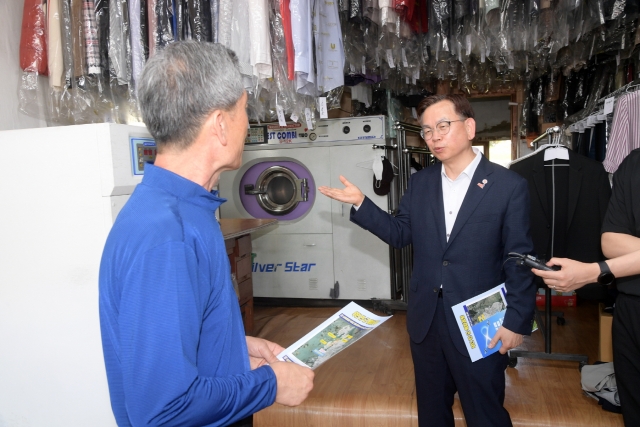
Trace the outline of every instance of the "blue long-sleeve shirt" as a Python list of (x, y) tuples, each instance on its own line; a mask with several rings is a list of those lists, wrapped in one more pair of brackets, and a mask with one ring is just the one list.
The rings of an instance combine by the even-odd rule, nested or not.
[(106, 242), (100, 268), (100, 317), (102, 341), (112, 406), (118, 426), (218, 426), (230, 424), (272, 404), (276, 394), (276, 377), (269, 365), (251, 371), (249, 362), (241, 315), (230, 277), (230, 269), (222, 235), (214, 212), (225, 200), (195, 183), (149, 163), (145, 168), (145, 175), (118, 216)]

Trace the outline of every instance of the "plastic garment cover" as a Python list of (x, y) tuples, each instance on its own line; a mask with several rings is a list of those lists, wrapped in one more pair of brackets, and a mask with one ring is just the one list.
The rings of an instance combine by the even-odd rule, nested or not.
[(28, 115), (43, 119), (47, 117), (43, 105), (47, 98), (42, 98), (43, 94), (40, 89), (43, 82), (41, 75), (46, 75), (48, 71), (49, 56), (45, 30), (47, 26), (45, 10), (46, 6), (40, 1), (29, 0), (24, 2), (19, 54), (19, 62), (22, 72), (18, 93), (19, 99), (19, 110)]
[(47, 75), (47, 50), (45, 36), (46, 19), (45, 12), (45, 6), (42, 0), (25, 0), (24, 4), (22, 26), (20, 44), (20, 66), (24, 71)]
[(394, 34), (398, 31), (396, 31), (398, 16), (394, 8), (393, 0), (379, 0), (380, 15), (381, 27), (381, 33), (388, 32)]
[(446, 58), (441, 52), (451, 52), (450, 38), (451, 34), (452, 0), (431, 0), (429, 12), (429, 44), (432, 52), (437, 60)]
[(158, 40), (157, 16), (155, 11), (157, 2), (162, 0), (147, 0), (147, 13), (148, 37), (148, 42), (149, 58), (155, 54), (156, 50), (157, 38)]
[(343, 69), (345, 60), (341, 29), (337, 5), (335, 2), (330, 2), (316, 1), (313, 20), (316, 49), (317, 86), (320, 93), (326, 92), (344, 85), (344, 81)]
[(292, 39), (294, 48), (295, 59), (294, 65), (296, 89), (299, 93), (307, 95), (316, 95), (314, 62), (313, 61), (313, 37), (311, 16), (312, 12), (311, 6), (312, 0), (291, 0), (290, 3)]
[[(71, 87), (73, 79), (73, 50), (71, 24), (70, 0), (60, 0), (61, 24), (62, 24), (61, 37), (63, 52), (63, 62), (65, 86), (69, 88)], [(100, 45), (102, 50), (103, 46), (106, 50), (106, 38), (105, 43)], [(109, 57), (105, 51), (104, 58)], [(107, 21), (107, 35), (108, 33), (108, 19)], [(108, 15), (108, 8), (107, 10), (107, 17)]]
[[(83, 0), (70, 0), (70, 12), (71, 32), (71, 36), (73, 60), (73, 77), (79, 78), (85, 75), (86, 63), (86, 59), (84, 51), (84, 34), (82, 26), (82, 18)], [(111, 16), (110, 19), (114, 19)]]
[[(347, 7), (349, 2), (345, 1), (346, 6), (340, 11), (340, 25), (342, 32), (345, 60), (344, 74), (352, 76), (357, 75), (361, 76), (366, 74), (367, 62), (367, 45), (365, 41), (365, 33), (363, 29), (367, 30), (371, 23), (364, 19), (361, 13), (357, 13), (352, 18), (351, 15), (354, 9), (353, 2), (351, 8)], [(376, 64), (371, 64), (373, 69)], [(371, 55), (375, 53), (368, 53)]]
[(282, 13), (282, 0), (270, 0), (270, 24), (271, 52), (273, 71), (273, 80), (267, 80), (262, 83), (262, 87), (257, 90), (255, 99), (250, 99), (250, 112), (262, 120), (270, 122), (278, 120), (277, 111), (277, 107), (281, 108), (283, 112), (290, 112), (294, 110), (296, 99), (295, 84), (293, 80), (289, 80), (288, 75), (288, 56)]
[[(189, 30), (188, 34), (188, 38), (199, 41), (211, 41), (211, 11), (210, 0), (186, 0), (186, 7), (182, 6), (182, 13), (188, 17)], [(183, 17), (183, 26), (185, 23)]]
[(291, 17), (290, 0), (280, 0), (279, 5), (280, 7), (281, 21), (284, 33), (284, 38), (286, 45), (287, 71), (288, 79), (292, 81), (295, 77), (295, 52), (293, 43), (291, 23)]
[[(247, 31), (246, 24), (246, 20), (249, 4), (249, 0), (234, 0), (233, 5), (233, 12), (231, 23), (231, 40), (230, 49), (234, 51), (238, 57), (240, 70), (243, 75), (249, 77), (253, 76), (253, 68), (251, 65), (251, 48), (250, 31)], [(253, 84), (245, 82), (245, 88), (250, 88)]]
[(83, 30), (86, 62), (87, 66), (87, 73), (93, 75), (99, 74), (101, 70), (100, 67), (100, 59), (97, 26), (95, 12), (94, 0), (83, 0)]
[(251, 50), (250, 51), (250, 63), (253, 68), (253, 75), (259, 79), (271, 78), (273, 74), (272, 69), (269, 28), (269, 17), (268, 0), (249, 0), (249, 14), (250, 20), (249, 29)]
[(210, 5), (211, 11), (211, 15), (212, 23), (211, 21), (212, 33), (212, 40), (214, 43), (218, 43), (218, 34), (219, 28), (218, 28), (220, 0), (211, 0)]
[[(148, 15), (148, 11), (147, 0), (139, 0), (140, 6), (140, 40), (142, 48), (144, 61), (146, 61), (149, 57), (149, 36)], [(106, 2), (109, 0), (102, 0)]]
[(64, 65), (62, 39), (62, 24), (61, 19), (62, 15), (61, 10), (60, 0), (49, 0), (48, 4), (47, 29), (48, 38), (47, 39), (49, 79), (49, 87), (61, 89), (64, 83)]
[(141, 21), (141, 9), (140, 0), (129, 0), (129, 13), (131, 25), (130, 38), (131, 51), (132, 77), (134, 85), (138, 80), (142, 72), (145, 62), (143, 40), (141, 36), (142, 32)]
[(372, 24), (376, 24), (376, 28), (381, 25), (380, 9), (378, 0), (363, 0), (361, 5), (363, 18), (368, 25)]
[(393, 5), (396, 12), (400, 17), (406, 21), (411, 21), (413, 18), (413, 16), (416, 0), (393, 0)]
[(231, 26), (233, 14), (233, 0), (219, 0), (218, 23), (218, 31), (217, 35), (218, 39), (218, 43), (225, 45), (227, 47), (231, 47)]
[(49, 85), (50, 89), (49, 94), (48, 111), (51, 122), (59, 122), (64, 114), (62, 103), (67, 90), (65, 78), (63, 35), (63, 5), (61, 0), (48, 0), (47, 18), (48, 22), (47, 31), (47, 36), (49, 79)]
[[(116, 78), (119, 85), (124, 85), (128, 84), (130, 80), (128, 46), (128, 26), (127, 17), (128, 13), (127, 5), (125, 0), (115, 0), (110, 2), (109, 9), (109, 21), (110, 25), (109, 32), (110, 39), (109, 44), (110, 72)], [(74, 60), (78, 59), (74, 50)], [(72, 5), (75, 0), (72, 0)]]

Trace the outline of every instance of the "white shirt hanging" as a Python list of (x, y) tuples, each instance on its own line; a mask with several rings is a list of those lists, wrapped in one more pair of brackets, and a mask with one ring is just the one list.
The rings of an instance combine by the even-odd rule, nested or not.
[(271, 78), (273, 74), (272, 69), (270, 41), (268, 0), (249, 0), (249, 15), (250, 21), (249, 25), (250, 43), (251, 47), (250, 56), (250, 63), (253, 68), (253, 75), (259, 79), (264, 79)]
[(295, 55), (294, 65), (296, 85), (297, 92), (306, 95), (316, 96), (315, 75), (313, 60), (312, 16), (311, 0), (291, 0), (289, 5), (291, 14), (291, 21), (292, 37)]

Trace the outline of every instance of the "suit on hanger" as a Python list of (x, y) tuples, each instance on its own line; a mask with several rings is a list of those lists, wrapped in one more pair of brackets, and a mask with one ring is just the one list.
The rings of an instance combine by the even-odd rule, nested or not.
[[(508, 308), (502, 325), (513, 332), (524, 335), (530, 335), (535, 306), (535, 289), (531, 272), (513, 261), (506, 262), (509, 252), (528, 254), (534, 250), (529, 233), (529, 197), (526, 181), (504, 168), (482, 157), (472, 179), (448, 240), (445, 235), (445, 215), (443, 202), (441, 164), (426, 168), (412, 175), (395, 217), (386, 213), (366, 198), (358, 210), (352, 209), (351, 220), (396, 248), (413, 245), (414, 266), (408, 296), (407, 327), (412, 342), (420, 344), (430, 333), (448, 333), (452, 347), (445, 354), (445, 360), (425, 360), (423, 365), (432, 365), (435, 372), (450, 370), (455, 384), (451, 386), (461, 394), (473, 392), (487, 400), (486, 408), (463, 408), (469, 426), (486, 419), (487, 412), (495, 409), (497, 425), (511, 425), (506, 413), (506, 420), (500, 415), (504, 408), (494, 408), (495, 401), (484, 396), (497, 393), (504, 395), (496, 385), (501, 381), (504, 386), (504, 371), (509, 357), (497, 353), (473, 363), (473, 371), (486, 372), (478, 384), (460, 374), (462, 369), (470, 369), (470, 359), (452, 311), (450, 307), (506, 282)], [(436, 313), (441, 285), (444, 315)], [(453, 392), (450, 401), (445, 399), (444, 407), (453, 402)], [(416, 373), (421, 369), (413, 357)]]
[[(569, 150), (569, 166), (555, 166), (560, 173), (556, 176), (555, 186), (568, 194), (563, 209), (555, 212), (556, 218), (565, 224), (560, 234), (564, 236), (562, 241), (554, 241), (554, 248), (563, 247), (561, 253), (556, 249), (551, 253), (553, 217), (553, 205), (550, 201), (552, 197), (550, 193), (553, 189), (549, 176), (549, 166), (545, 166), (544, 150), (533, 156), (512, 163), (510, 169), (522, 176), (529, 182), (529, 190), (531, 198), (531, 232), (535, 250), (539, 258), (547, 260), (553, 256), (570, 258), (578, 261), (590, 263), (604, 260), (600, 242), (601, 229), (611, 193), (611, 189), (608, 176), (601, 163), (593, 160)], [(599, 285), (587, 286), (576, 291), (581, 295), (590, 298), (604, 298), (604, 288)], [(539, 281), (540, 287), (545, 286)]]

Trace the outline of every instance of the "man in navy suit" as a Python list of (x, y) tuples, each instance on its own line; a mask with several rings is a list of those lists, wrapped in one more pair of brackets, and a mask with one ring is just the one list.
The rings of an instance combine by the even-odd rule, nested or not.
[[(395, 217), (380, 209), (355, 186), (341, 176), (345, 189), (319, 187), (320, 192), (339, 201), (353, 204), (351, 220), (396, 248), (412, 244), (414, 255), (413, 270), (408, 298), (407, 323), (414, 365), (420, 426), (454, 426), (453, 410), (454, 394), (458, 391), (467, 426), (512, 426), (510, 417), (503, 405), (505, 396), (505, 372), (508, 362), (507, 351), (521, 344), (524, 336), (530, 334), (535, 306), (535, 288), (530, 270), (507, 259), (509, 251), (527, 255), (533, 252), (533, 244), (529, 232), (529, 194), (527, 181), (515, 173), (488, 161), (472, 144), (475, 133), (474, 113), (467, 99), (458, 95), (438, 95), (425, 98), (418, 107), (423, 137), (430, 150), (441, 163), (413, 174)], [(503, 323), (490, 343), (491, 349), (501, 340), (502, 346), (498, 352), (472, 363), (455, 320), (451, 307), (505, 282), (508, 305)]]

